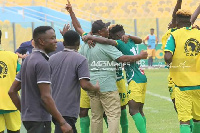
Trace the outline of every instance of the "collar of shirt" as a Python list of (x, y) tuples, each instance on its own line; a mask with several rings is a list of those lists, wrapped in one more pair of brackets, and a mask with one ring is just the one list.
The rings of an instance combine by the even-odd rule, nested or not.
[(49, 57), (43, 50), (35, 48), (33, 48), (33, 52), (34, 52), (38, 51), (42, 53), (49, 59)]

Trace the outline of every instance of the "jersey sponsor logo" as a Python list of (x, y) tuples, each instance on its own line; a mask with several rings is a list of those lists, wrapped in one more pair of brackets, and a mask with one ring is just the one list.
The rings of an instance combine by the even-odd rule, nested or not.
[(200, 50), (200, 45), (199, 41), (193, 38), (191, 38), (187, 40), (185, 44), (184, 49), (187, 57), (188, 56), (197, 56), (199, 54)]
[(7, 76), (8, 68), (6, 64), (2, 61), (0, 61), (0, 78), (5, 78)]

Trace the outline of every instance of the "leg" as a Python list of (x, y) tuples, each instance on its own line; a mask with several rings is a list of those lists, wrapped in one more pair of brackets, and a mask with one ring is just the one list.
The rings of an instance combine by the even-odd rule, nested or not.
[(123, 79), (119, 80), (116, 82), (120, 98), (121, 110), (120, 124), (122, 129), (122, 133), (128, 133), (128, 121), (126, 108), (127, 102), (128, 104), (127, 92), (125, 84), (125, 80), (122, 78)]
[(193, 90), (193, 97), (192, 95), (193, 101), (193, 111), (192, 109), (193, 121), (194, 123), (193, 124), (192, 133), (199, 133), (200, 131), (200, 104), (199, 106), (200, 100), (200, 90)]
[(20, 130), (16, 131), (13, 131), (7, 130), (7, 133), (20, 133)]
[(88, 95), (86, 91), (82, 89), (81, 90), (80, 105), (80, 113), (79, 115), (80, 119), (80, 123), (81, 133), (89, 133), (90, 121), (90, 117), (88, 116), (88, 112), (90, 108), (90, 100)]
[(79, 115), (80, 119), (80, 123), (81, 133), (89, 133), (90, 121), (90, 119), (88, 115), (89, 108), (80, 108), (80, 114)]
[(110, 92), (105, 92), (101, 93), (101, 100), (103, 107), (104, 110), (108, 120), (108, 127), (109, 133), (117, 133), (119, 130), (119, 122), (121, 113), (120, 104), (120, 99), (118, 91), (114, 91)]
[(174, 107), (175, 111), (177, 112), (176, 106), (175, 103), (175, 98), (173, 99), (172, 100)]
[(0, 127), (0, 133), (4, 133), (5, 127), (5, 121), (4, 114), (0, 114), (0, 124), (1, 122)]
[(141, 103), (141, 106), (139, 107), (139, 111), (143, 118), (145, 123), (145, 128), (146, 126), (146, 118), (144, 114), (143, 109), (144, 103)]
[(177, 110), (178, 114), (178, 118), (180, 122), (180, 133), (191, 133), (190, 125), (190, 121), (192, 118), (192, 100), (191, 91), (179, 91), (181, 90), (177, 87), (175, 90), (175, 103)]
[(142, 105), (142, 103), (135, 102), (134, 100), (130, 100), (128, 103), (129, 107), (129, 112), (135, 122), (135, 124), (137, 128), (137, 130), (141, 133), (146, 133), (146, 128), (145, 121), (141, 114), (139, 109)]
[(14, 111), (16, 112), (13, 112), (5, 114), (4, 113), (5, 119), (7, 130), (8, 133), (20, 133), (21, 123), (21, 119), (20, 112), (18, 111)]
[(91, 113), (92, 117), (91, 122), (91, 132), (94, 133), (103, 133), (103, 111), (104, 113), (103, 109), (102, 104), (100, 100), (100, 91), (99, 93), (95, 92), (88, 92), (88, 93), (90, 97)]
[(108, 124), (107, 117), (104, 111), (103, 116), (103, 117), (107, 127), (108, 129)]
[(46, 122), (37, 122), (33, 121), (35, 122), (31, 121), (23, 121), (23, 124), (27, 131), (27, 133), (50, 133), (51, 131), (51, 122), (50, 121)]
[(122, 106), (121, 107), (121, 111), (120, 124), (122, 129), (122, 133), (128, 133), (128, 121), (126, 109), (126, 105)]
[(143, 110), (144, 100), (145, 102), (146, 85), (148, 83), (136, 83), (136, 82), (132, 80), (131, 82), (130, 82), (128, 87), (130, 92), (129, 97), (129, 103), (128, 101), (129, 108), (129, 112), (135, 122), (136, 127), (139, 132), (142, 133), (146, 133), (146, 126), (145, 121), (146, 121), (145, 117), (143, 117), (144, 115)]

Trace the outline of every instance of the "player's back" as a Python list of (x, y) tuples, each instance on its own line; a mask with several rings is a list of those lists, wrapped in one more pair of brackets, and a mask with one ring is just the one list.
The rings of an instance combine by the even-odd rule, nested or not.
[[(134, 62), (129, 64), (128, 64), (124, 66), (126, 73), (126, 77), (128, 82), (132, 79), (138, 83), (143, 83), (147, 82), (146, 76), (145, 75), (143, 71), (143, 70), (140, 69), (140, 65), (136, 62)], [(137, 52), (137, 48), (134, 42), (133, 42), (130, 38), (126, 44), (122, 41), (121, 40), (117, 40), (117, 44), (118, 42), (117, 48), (125, 55), (137, 55), (138, 51)]]

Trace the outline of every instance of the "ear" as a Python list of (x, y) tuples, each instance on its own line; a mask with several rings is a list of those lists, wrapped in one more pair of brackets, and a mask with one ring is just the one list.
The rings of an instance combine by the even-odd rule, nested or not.
[(44, 45), (44, 40), (40, 38), (39, 37), (38, 41), (40, 45)]
[(102, 34), (101, 30), (98, 30), (98, 34), (101, 35)]
[(64, 41), (63, 40), (63, 45), (66, 46), (66, 42)]

